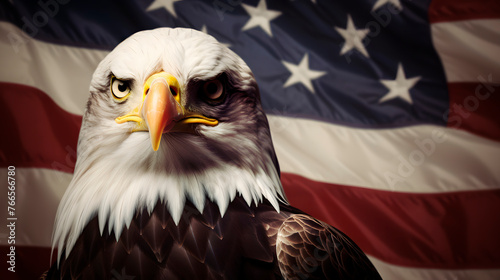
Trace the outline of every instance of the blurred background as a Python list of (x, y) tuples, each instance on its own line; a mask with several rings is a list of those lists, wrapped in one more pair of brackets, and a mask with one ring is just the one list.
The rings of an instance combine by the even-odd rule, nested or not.
[[(345, 232), (363, 249), (385, 279), (500, 279), (500, 48), (500, 2), (460, 0), (361, 0), (343, 1), (321, 0), (133, 0), (111, 1), (46, 0), (32, 1), (2, 0), (0, 6), (0, 115), (2, 132), (0, 139), (0, 223), (1, 279), (34, 279), (50, 267), (52, 226), (59, 201), (71, 179), (76, 160), (76, 146), (92, 73), (100, 61), (120, 42), (137, 31), (162, 27), (188, 27), (210, 34), (242, 57), (253, 71), (259, 84), (263, 107), (267, 113), (281, 169), (282, 182), (291, 204)], [(13, 250), (15, 254), (15, 272), (8, 271)]]

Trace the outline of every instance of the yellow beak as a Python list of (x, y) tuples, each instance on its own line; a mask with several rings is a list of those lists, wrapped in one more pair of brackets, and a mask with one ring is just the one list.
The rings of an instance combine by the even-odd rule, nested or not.
[(164, 72), (160, 72), (149, 77), (144, 85), (142, 103), (128, 114), (116, 118), (115, 121), (120, 124), (131, 121), (138, 123), (132, 131), (149, 131), (151, 141), (153, 150), (158, 151), (163, 133), (174, 131), (182, 131), (182, 126), (189, 124), (198, 123), (213, 126), (217, 125), (219, 121), (201, 115), (186, 113), (184, 109), (180, 104), (180, 87), (176, 78), (170, 74)]
[(170, 86), (167, 79), (171, 80), (176, 79), (171, 76), (163, 77), (166, 76), (161, 73), (151, 76), (152, 81), (149, 87), (149, 92), (147, 92), (143, 103), (142, 114), (145, 118), (147, 127), (148, 127), (153, 150), (157, 151), (158, 150), (163, 132), (168, 132), (183, 115), (183, 110), (179, 103), (170, 92)]

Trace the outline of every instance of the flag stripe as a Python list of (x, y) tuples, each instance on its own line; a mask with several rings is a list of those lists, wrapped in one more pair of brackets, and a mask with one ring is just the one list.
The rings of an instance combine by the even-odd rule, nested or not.
[(430, 23), (447, 22), (480, 19), (499, 18), (500, 14), (500, 3), (496, 0), (483, 0), (479, 1), (463, 0), (432, 0), (429, 7), (429, 19)]
[(437, 269), (423, 268), (417, 269), (409, 267), (396, 266), (382, 261), (372, 256), (368, 256), (381, 275), (384, 280), (402, 280), (400, 279), (409, 280), (462, 280), (496, 280), (500, 279), (500, 269), (487, 269), (483, 270), (465, 269), (452, 269), (448, 270), (444, 269)]
[[(500, 189), (500, 175), (496, 170), (500, 156), (500, 147), (498, 143), (460, 130), (435, 126), (419, 126), (404, 128), (380, 130), (357, 129), (310, 120), (278, 116), (268, 116), (277, 155), (283, 172), (295, 173), (316, 181), (391, 191), (408, 192), (439, 192), (492, 189)], [(72, 173), (76, 159), (76, 146), (81, 117), (64, 111), (41, 91), (30, 87), (14, 84), (0, 83), (0, 97), (3, 101), (0, 116), (4, 119), (14, 118), (7, 123), (4, 129), (11, 137), (1, 138), (0, 143), (8, 148), (3, 155), (2, 165), (11, 164), (27, 167), (45, 167)], [(37, 124), (33, 126), (35, 119)]]
[(103, 59), (108, 52), (104, 51), (86, 49), (47, 43), (33, 39), (22, 32), (18, 27), (6, 22), (0, 22), (0, 53), (2, 53), (2, 63), (10, 67), (0, 67), (0, 81), (22, 84), (35, 87), (48, 94), (59, 106), (72, 113), (82, 115), (88, 96), (88, 91), (92, 75), (99, 62)]
[[(438, 194), (413, 194), (383, 191), (317, 182), (294, 174), (282, 173), (282, 182), (291, 204), (335, 226), (347, 234), (367, 253), (385, 262), (400, 266), (455, 269), (500, 268), (497, 261), (500, 257), (500, 240), (495, 237), (500, 236), (500, 217), (494, 213), (500, 213), (500, 190), (459, 192)], [(19, 199), (26, 212), (21, 214), (23, 218), (17, 229), (25, 234), (16, 237), (16, 245), (50, 246), (51, 227), (57, 204), (71, 178), (71, 174), (47, 169), (27, 168), (17, 168), (18, 177), (24, 179), (18, 182)], [(39, 205), (45, 211), (36, 212), (30, 211), (28, 205)], [(6, 202), (2, 201), (0, 207), (6, 207)], [(463, 227), (466, 220), (467, 230)]]
[(500, 189), (500, 175), (497, 171), (500, 157), (500, 147), (498, 143), (463, 131), (435, 126), (417, 126), (395, 129), (377, 130), (357, 129), (308, 120), (274, 116), (269, 116), (271, 132), (282, 171), (301, 175), (313, 180), (382, 190), (419, 193), (491, 189)]
[(442, 62), (448, 83), (457, 82), (469, 82), (479, 84), (486, 78), (492, 78), (488, 82), (496, 83), (500, 83), (500, 76), (498, 73), (498, 68), (500, 64), (500, 25), (500, 19), (486, 19), (478, 20), (436, 23), (431, 25), (433, 41), (436, 49)]
[(0, 144), (3, 148), (0, 154), (2, 161), (2, 166), (11, 165), (18, 167), (37, 167), (50, 168), (67, 172), (73, 172), (74, 164), (76, 160), (76, 146), (82, 117), (66, 112), (58, 106), (44, 93), (37, 89), (27, 86), (16, 84), (0, 82), (0, 117), (4, 120), (3, 129), (9, 137), (0, 137)]
[(450, 83), (448, 86), (450, 93), (450, 111), (448, 117), (448, 127), (461, 129), (498, 141), (500, 140), (500, 114), (498, 114), (498, 104), (500, 104), (499, 84), (495, 84), (483, 82), (478, 84), (468, 83)]

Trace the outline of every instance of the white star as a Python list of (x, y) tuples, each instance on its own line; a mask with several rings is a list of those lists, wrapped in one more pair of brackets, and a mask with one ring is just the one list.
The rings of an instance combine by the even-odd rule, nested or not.
[(395, 80), (379, 80), (383, 85), (389, 89), (389, 92), (380, 99), (379, 103), (398, 97), (402, 98), (411, 104), (413, 103), (409, 90), (422, 78), (419, 76), (407, 79), (404, 72), (403, 67), (401, 63), (399, 63), (396, 78)]
[(373, 12), (375, 10), (386, 4), (392, 3), (395, 7), (397, 7), (400, 12), (403, 8), (399, 0), (378, 0), (374, 5), (372, 9)]
[[(205, 25), (203, 25), (200, 31), (206, 34), (210, 35), (207, 30), (207, 26)], [(219, 42), (221, 44), (229, 48), (231, 47), (231, 44)]]
[(265, 0), (260, 0), (259, 5), (258, 3), (257, 7), (250, 6), (246, 4), (242, 4), (243, 7), (251, 17), (245, 25), (243, 26), (242, 31), (243, 31), (259, 26), (270, 36), (273, 37), (270, 26), (270, 21), (274, 19), (282, 14), (280, 11), (268, 10)]
[(353, 49), (357, 49), (360, 52), (366, 57), (370, 57), (363, 43), (364, 37), (369, 33), (369, 29), (356, 29), (356, 28), (350, 15), (348, 15), (346, 30), (339, 27), (335, 27), (335, 28), (345, 40), (345, 42), (339, 54), (342, 55)]
[(282, 61), (283, 65), (290, 71), (292, 75), (288, 79), (283, 86), (285, 88), (294, 84), (298, 83), (302, 83), (311, 93), (315, 93), (311, 80), (316, 79), (326, 74), (326, 71), (318, 71), (309, 69), (309, 63), (308, 54), (306, 53), (299, 64), (297, 65), (284, 61)]
[(156, 9), (160, 8), (164, 8), (171, 14), (175, 17), (177, 17), (174, 7), (174, 3), (183, 0), (154, 0), (146, 10), (147, 11), (155, 10)]

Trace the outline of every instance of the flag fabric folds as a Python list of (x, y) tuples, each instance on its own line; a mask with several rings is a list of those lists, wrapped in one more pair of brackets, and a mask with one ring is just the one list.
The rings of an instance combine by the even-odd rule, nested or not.
[[(3, 131), (0, 140), (0, 161), (3, 184), (0, 217), (5, 223), (15, 222), (15, 230), (6, 226), (0, 227), (0, 250), (9, 262), (14, 254), (15, 273), (7, 269), (13, 265), (4, 261), (0, 274), (2, 279), (34, 279), (50, 266), (52, 226), (58, 204), (71, 178), (75, 164), (77, 139), (92, 74), (98, 63), (121, 41), (137, 31), (161, 27), (188, 27), (210, 34), (242, 57), (253, 71), (259, 84), (263, 106), (268, 116), (281, 170), (282, 182), (291, 204), (342, 230), (364, 250), (385, 279), (500, 279), (500, 80), (500, 3), (495, 0), (466, 1), (357, 0), (353, 1), (305, 0), (152, 0), (101, 1), (42, 0), (34, 1), (4, 1), (0, 3), (0, 113)], [(15, 166), (15, 209), (8, 208), (12, 193), (8, 195), (9, 166)]]

